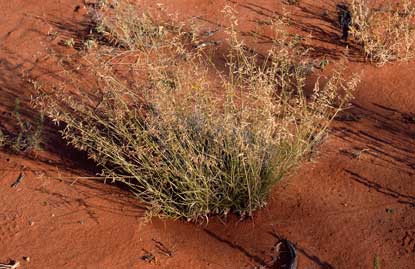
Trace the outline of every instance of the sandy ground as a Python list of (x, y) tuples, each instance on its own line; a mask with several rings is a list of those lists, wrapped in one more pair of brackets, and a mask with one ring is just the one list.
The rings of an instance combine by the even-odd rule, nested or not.
[[(144, 210), (137, 201), (120, 188), (83, 178), (74, 181), (74, 176), (90, 177), (84, 157), (71, 151), (58, 137), (53, 127), (49, 127), (44, 151), (21, 156), (0, 152), (0, 263), (18, 259), (24, 268), (259, 268), (273, 268), (276, 245), (282, 236), (294, 243), (299, 255), (299, 268), (375, 268), (375, 260), (379, 260), (380, 268), (415, 269), (415, 124), (408, 115), (415, 114), (415, 62), (387, 65), (379, 69), (363, 62), (350, 46), (348, 67), (351, 72), (359, 72), (363, 76), (352, 108), (348, 111), (357, 121), (336, 121), (329, 137), (321, 147), (319, 156), (302, 167), (298, 172), (275, 187), (268, 206), (256, 214), (252, 220), (230, 219), (225, 223), (213, 218), (205, 225), (159, 220), (144, 221)], [(69, 0), (18, 0), (10, 1), (0, 0), (0, 122), (4, 127), (13, 123), (10, 114), (18, 97), (21, 101), (21, 114), (29, 119), (38, 114), (29, 104), (32, 88), (26, 77), (47, 78), (59, 81), (62, 75), (48, 55), (47, 49), (82, 30), (86, 12), (81, 1)], [(344, 58), (345, 48), (338, 40), (340, 32), (333, 25), (333, 15), (322, 16), (326, 9), (332, 14), (335, 4), (322, 1), (302, 1), (299, 7), (283, 5), (281, 1), (165, 0), (166, 6), (187, 16), (198, 16), (206, 20), (206, 28), (214, 28), (216, 23), (224, 23), (223, 15), (220, 11), (225, 4), (233, 5), (238, 10), (242, 26), (251, 29), (257, 22), (281, 12), (284, 6), (290, 12), (298, 31), (311, 31), (313, 35), (312, 47), (317, 58), (326, 55), (331, 61)], [(22, 171), (26, 177), (16, 189), (10, 187)], [(156, 257), (152, 263), (145, 260), (152, 256)], [(30, 261), (24, 261), (23, 257), (30, 257)]]

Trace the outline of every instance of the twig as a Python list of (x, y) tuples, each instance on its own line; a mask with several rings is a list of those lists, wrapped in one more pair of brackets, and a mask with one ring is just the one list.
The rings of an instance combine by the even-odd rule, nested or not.
[(196, 46), (197, 49), (203, 48), (209, 46), (216, 46), (222, 43), (220, 42), (222, 41), (205, 41), (207, 42), (203, 42), (197, 45)]
[(24, 173), (22, 172), (21, 171), (18, 177), (15, 182), (10, 186), (13, 188), (17, 188), (17, 187), (22, 181), (24, 177)]
[(366, 152), (368, 152), (371, 150), (368, 148), (362, 148), (364, 149), (354, 151), (353, 153), (352, 151), (352, 154), (355, 158), (360, 159), (362, 154)]
[(140, 258), (143, 260), (149, 263), (155, 263), (156, 261), (156, 257), (150, 252), (144, 249), (141, 249), (144, 251), (144, 255)]
[(201, 34), (201, 35), (205, 37), (209, 37), (213, 35), (221, 29), (219, 28), (214, 29), (216, 30), (207, 31)]
[(6, 264), (0, 263), (0, 269), (14, 269), (20, 266), (20, 263), (17, 261), (12, 261), (8, 264)]

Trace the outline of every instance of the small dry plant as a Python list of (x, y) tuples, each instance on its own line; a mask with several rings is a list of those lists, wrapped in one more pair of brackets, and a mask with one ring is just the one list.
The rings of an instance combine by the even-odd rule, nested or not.
[(377, 64), (382, 65), (391, 61), (407, 61), (414, 57), (415, 39), (415, 9), (411, 0), (401, 0), (396, 3), (374, 8), (369, 5), (370, 1), (366, 0), (352, 0), (349, 7), (352, 17), (352, 22), (350, 31), (356, 40), (361, 44), (363, 52), (367, 59)]
[(43, 126), (44, 120), (43, 115), (40, 115), (35, 124), (25, 120), (24, 120), (20, 113), (20, 100), (16, 99), (15, 107), (13, 113), (10, 113), (13, 119), (10, 119), (14, 124), (8, 128), (0, 129), (0, 148), (3, 147), (16, 153), (20, 153), (27, 152), (34, 149), (40, 149), (42, 138)]
[[(228, 35), (226, 68), (213, 64), (202, 50), (191, 44), (198, 33), (183, 31), (184, 27), (167, 26), (157, 22), (146, 15), (140, 17), (121, 8), (115, 16), (100, 20), (102, 32), (110, 33), (119, 49), (113, 49), (105, 61), (101, 57), (95, 62), (106, 62), (93, 68), (97, 81), (97, 90), (72, 90), (64, 89), (40, 96), (35, 103), (55, 121), (64, 124), (63, 135), (76, 148), (84, 150), (103, 168), (102, 175), (105, 179), (122, 182), (128, 186), (137, 197), (147, 204), (151, 215), (196, 220), (213, 215), (227, 215), (230, 211), (246, 216), (264, 205), (273, 185), (296, 168), (323, 138), (331, 121), (338, 111), (347, 105), (358, 82), (357, 77), (345, 82), (338, 71), (320, 88), (317, 82), (312, 95), (307, 98), (304, 92), (307, 69), (307, 52), (284, 31), (285, 24), (279, 20), (273, 23), (275, 30), (275, 42), (264, 57), (254, 53), (238, 38), (236, 13), (228, 7), (223, 10), (231, 24), (225, 31)], [(121, 64), (125, 71), (121, 72), (109, 61), (127, 55), (130, 62)]]

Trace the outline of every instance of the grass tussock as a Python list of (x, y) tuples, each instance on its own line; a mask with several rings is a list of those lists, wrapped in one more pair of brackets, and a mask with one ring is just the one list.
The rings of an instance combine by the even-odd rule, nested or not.
[(338, 111), (346, 106), (358, 81), (357, 77), (347, 81), (342, 79), (341, 72), (336, 72), (321, 88), (317, 82), (311, 96), (306, 96), (304, 90), (308, 69), (307, 52), (284, 30), (285, 24), (280, 21), (274, 21), (275, 41), (264, 56), (259, 55), (246, 48), (237, 31), (237, 17), (235, 11), (228, 7), (223, 12), (229, 19), (229, 25), (225, 31), (228, 38), (226, 44), (226, 66), (221, 68), (210, 61), (202, 49), (192, 45), (198, 33), (183, 30), (184, 26), (177, 27), (159, 23), (146, 15), (140, 16), (130, 13), (132, 9), (122, 8), (109, 17), (100, 19), (99, 27), (115, 38), (112, 43), (120, 45), (118, 50), (112, 50), (111, 60), (133, 52), (136, 58), (129, 63), (123, 62), (121, 66), (136, 75), (120, 75), (117, 66), (99, 58), (96, 62), (106, 63), (92, 67), (98, 83), (97, 91), (78, 89), (74, 95), (65, 89), (39, 97), (36, 104), (56, 122), (64, 124), (63, 137), (77, 148), (83, 150), (103, 168), (102, 176), (109, 180), (122, 182), (127, 185), (136, 196), (148, 205), (149, 213), (158, 216), (196, 220), (217, 214), (226, 216), (230, 211), (246, 216), (264, 205), (273, 185), (296, 168), (323, 138), (331, 121)]
[(14, 111), (10, 113), (11, 117), (11, 122), (13, 122), (9, 128), (4, 128), (0, 123), (0, 148), (4, 148), (12, 152), (17, 153), (23, 153), (28, 152), (32, 150), (39, 150), (41, 147), (43, 129), (44, 119), (42, 114), (37, 118), (35, 124), (23, 119), (20, 112), (20, 100), (16, 99)]
[(403, 0), (376, 8), (370, 6), (370, 1), (366, 0), (352, 0), (349, 7), (352, 16), (351, 33), (359, 44), (361, 44), (363, 52), (367, 59), (380, 65), (393, 61), (408, 61), (414, 57), (415, 41), (415, 9), (411, 0)]

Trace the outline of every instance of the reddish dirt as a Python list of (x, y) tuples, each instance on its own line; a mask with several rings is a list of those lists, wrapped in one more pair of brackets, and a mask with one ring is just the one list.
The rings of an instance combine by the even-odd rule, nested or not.
[[(357, 121), (336, 121), (329, 137), (322, 146), (318, 157), (303, 166), (299, 171), (276, 186), (266, 208), (256, 213), (253, 219), (240, 221), (233, 216), (224, 223), (214, 217), (205, 225), (155, 219), (145, 223), (143, 209), (137, 201), (120, 188), (85, 178), (74, 180), (74, 176), (94, 176), (83, 169), (85, 161), (79, 154), (71, 152), (58, 137), (52, 126), (47, 129), (48, 134), (44, 152), (17, 156), (6, 152), (0, 153), (0, 263), (5, 263), (10, 259), (19, 260), (24, 268), (273, 268), (276, 245), (281, 238), (287, 238), (296, 246), (298, 253), (298, 268), (376, 268), (374, 260), (379, 260), (380, 268), (415, 269), (415, 124), (409, 115), (415, 113), (415, 62), (388, 65), (378, 68), (362, 62), (351, 45), (347, 64), (350, 71), (361, 72), (362, 78), (352, 109), (348, 112)], [(26, 81), (26, 76), (59, 80), (62, 75), (46, 50), (82, 29), (86, 12), (81, 1), (69, 0), (20, 0), (10, 1), (0, 0), (0, 123), (4, 126), (12, 125), (13, 121), (8, 112), (12, 111), (16, 98), (20, 98), (23, 117), (30, 119), (38, 115), (28, 103), (33, 88)], [(324, 1), (301, 1), (299, 6), (282, 5), (280, 1), (177, 0), (173, 2), (165, 0), (167, 7), (187, 16), (199, 16), (205, 19), (207, 28), (215, 28), (208, 22), (225, 23), (221, 10), (225, 3), (236, 7), (244, 29), (253, 29), (255, 20), (263, 20), (285, 8), (290, 12), (297, 31), (313, 31), (313, 41), (309, 44), (317, 58), (326, 55), (332, 61), (344, 59), (345, 47), (338, 40), (340, 33), (333, 25), (335, 5)], [(26, 176), (17, 188), (10, 187), (22, 170)], [(329, 12), (329, 18), (322, 16), (326, 8)], [(23, 256), (31, 258), (28, 262), (23, 260)]]

